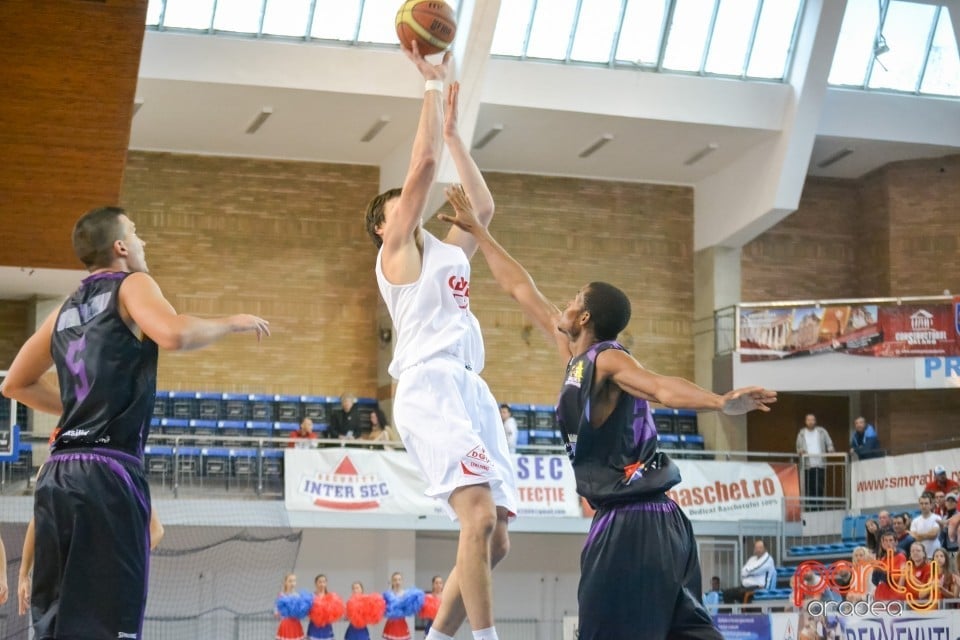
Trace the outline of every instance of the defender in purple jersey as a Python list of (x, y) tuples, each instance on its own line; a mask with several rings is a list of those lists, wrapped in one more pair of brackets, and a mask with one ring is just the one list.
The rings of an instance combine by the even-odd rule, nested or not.
[[(103, 640), (140, 639), (146, 598), (151, 510), (149, 488), (143, 472), (142, 456), (155, 396), (158, 347), (168, 349), (192, 349), (206, 346), (232, 332), (255, 332), (258, 338), (269, 333), (268, 322), (255, 316), (239, 315), (215, 319), (202, 319), (176, 313), (147, 272), (144, 244), (124, 210), (115, 206), (92, 210), (80, 218), (73, 230), (74, 251), (91, 273), (59, 309), (53, 312), (20, 350), (0, 391), (34, 409), (61, 416), (51, 440), (51, 456), (37, 479), (34, 513), (35, 547), (34, 577), (30, 601), (37, 639)], [(44, 372), (56, 365), (59, 391), (43, 379)]]
[(578, 490), (597, 510), (581, 556), (581, 580), (578, 592), (580, 640), (690, 639), (717, 640), (721, 638), (703, 604), (699, 563), (691, 525), (677, 505), (664, 494), (681, 479), (676, 465), (659, 450), (648, 402), (658, 402), (670, 407), (723, 411), (734, 416), (756, 409), (767, 411), (777, 394), (756, 386), (717, 395), (681, 378), (662, 376), (645, 369), (615, 340), (630, 320), (630, 304), (625, 294), (614, 286), (597, 281), (584, 287), (562, 312), (542, 295), (525, 269), (506, 252), (478, 222), (467, 197), (453, 189), (447, 193), (457, 215), (440, 217), (475, 236), (498, 284), (519, 302), (526, 314), (557, 347), (567, 369), (558, 405), (558, 420), (568, 439)]

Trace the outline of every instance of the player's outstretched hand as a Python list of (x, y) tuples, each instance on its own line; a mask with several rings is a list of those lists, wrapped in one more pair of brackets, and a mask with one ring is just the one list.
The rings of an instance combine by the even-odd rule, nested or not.
[(452, 206), (455, 214), (454, 216), (442, 213), (437, 216), (441, 221), (450, 223), (471, 234), (482, 227), (474, 211), (473, 206), (465, 192), (462, 185), (456, 184), (445, 188), (445, 195)]
[(449, 50), (445, 52), (442, 61), (439, 65), (432, 64), (423, 57), (420, 53), (416, 40), (412, 40), (410, 49), (403, 47), (400, 48), (408, 58), (412, 61), (423, 76), (425, 80), (434, 80), (445, 81), (448, 75), (452, 54)]
[(269, 322), (256, 316), (245, 314), (239, 314), (230, 317), (229, 322), (231, 328), (233, 332), (255, 332), (259, 343), (263, 336), (270, 336)]
[(777, 392), (754, 386), (734, 390), (724, 395), (722, 413), (729, 415), (742, 415), (754, 410), (770, 411), (769, 405), (777, 401)]

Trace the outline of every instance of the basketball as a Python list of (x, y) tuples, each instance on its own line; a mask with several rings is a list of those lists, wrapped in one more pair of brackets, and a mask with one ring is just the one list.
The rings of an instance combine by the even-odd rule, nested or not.
[(395, 22), (397, 35), (403, 48), (410, 49), (410, 42), (416, 40), (420, 54), (424, 56), (441, 52), (447, 49), (453, 41), (456, 31), (455, 11), (446, 3), (441, 0), (406, 0), (397, 12)]

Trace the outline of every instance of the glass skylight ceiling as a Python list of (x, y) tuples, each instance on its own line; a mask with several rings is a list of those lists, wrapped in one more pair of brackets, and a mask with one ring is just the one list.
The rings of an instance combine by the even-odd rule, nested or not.
[[(684, 73), (781, 81), (789, 70), (803, 0), (502, 0), (492, 47), (495, 56)], [(849, 0), (829, 80), (831, 84), (863, 88), (947, 95), (960, 95), (960, 60), (947, 8), (899, 0)], [(400, 0), (149, 0), (147, 19), (148, 28), (235, 34), (357, 44), (397, 45), (393, 21)], [(874, 58), (874, 48), (882, 40), (890, 50)]]

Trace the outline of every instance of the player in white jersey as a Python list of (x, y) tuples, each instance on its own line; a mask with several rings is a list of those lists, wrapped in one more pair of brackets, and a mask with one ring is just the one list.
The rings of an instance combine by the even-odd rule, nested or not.
[(456, 564), (446, 582), (439, 611), (427, 639), (440, 640), (451, 639), (465, 618), (469, 619), (475, 640), (497, 640), (493, 617), (491, 569), (508, 551), (507, 523), (517, 509), (514, 471), (495, 400), (479, 374), (485, 361), (480, 328), (469, 307), (470, 259), (478, 246), (472, 236), (453, 226), (442, 242), (420, 227), (429, 191), (434, 182), (441, 143), (445, 141), (456, 166), (464, 191), (477, 206), (481, 223), (490, 223), (494, 207), (492, 196), (457, 129), (458, 83), (450, 84), (444, 101), (443, 84), (449, 67), (449, 53), (440, 65), (432, 65), (419, 55), (414, 42), (413, 52), (406, 52), (426, 80), (424, 100), (409, 168), (402, 189), (392, 189), (372, 199), (366, 214), (367, 231), (379, 248), (375, 275), (397, 331), (395, 353), (389, 371), (398, 380), (393, 418), (406, 448), (428, 481), (427, 494), (441, 500), (449, 514), (461, 524)]

